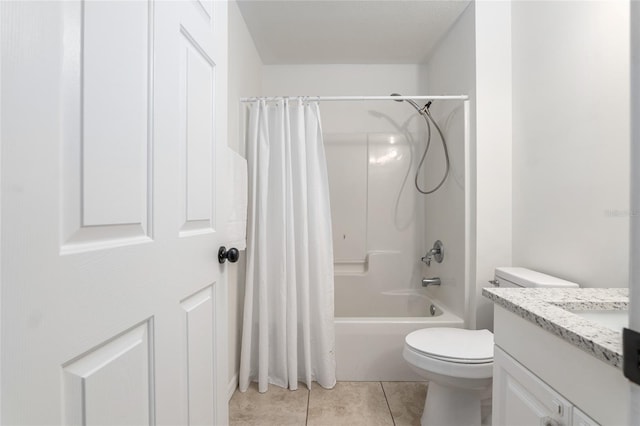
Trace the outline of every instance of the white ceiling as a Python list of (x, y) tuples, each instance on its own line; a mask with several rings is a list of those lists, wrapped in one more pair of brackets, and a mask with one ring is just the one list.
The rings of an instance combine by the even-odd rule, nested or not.
[(444, 1), (428, 0), (287, 0), (283, 1), (263, 0), (238, 0), (238, 4), (263, 62), (269, 64), (397, 64), (424, 63), (437, 42), (447, 31), (470, 2), (470, 0), (448, 0)]

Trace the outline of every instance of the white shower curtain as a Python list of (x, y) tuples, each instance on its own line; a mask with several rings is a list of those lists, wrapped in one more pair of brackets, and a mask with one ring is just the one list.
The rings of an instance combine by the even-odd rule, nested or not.
[(249, 169), (249, 211), (247, 227), (247, 266), (239, 386), (241, 391), (246, 391), (251, 381), (257, 381), (259, 392), (266, 392), (269, 383), (295, 390), (300, 380), (309, 387), (314, 380), (323, 387), (332, 388), (335, 384), (335, 364), (333, 256), (328, 181), (318, 103), (283, 99), (273, 103), (255, 101), (250, 108), (247, 153)]

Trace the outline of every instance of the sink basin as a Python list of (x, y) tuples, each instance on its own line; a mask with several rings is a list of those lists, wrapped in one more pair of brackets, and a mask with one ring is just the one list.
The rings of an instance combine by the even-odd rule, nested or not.
[(583, 311), (577, 310), (571, 310), (571, 312), (581, 317), (599, 324), (617, 332), (622, 332), (622, 327), (628, 327), (628, 320), (629, 316), (627, 310), (587, 310)]

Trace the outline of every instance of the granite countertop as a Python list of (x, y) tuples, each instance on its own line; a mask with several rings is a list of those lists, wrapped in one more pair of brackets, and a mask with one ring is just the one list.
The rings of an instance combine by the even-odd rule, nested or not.
[(567, 310), (626, 310), (628, 306), (628, 289), (622, 288), (484, 288), (482, 294), (500, 306), (531, 322), (606, 363), (618, 368), (622, 368), (622, 333), (614, 331), (604, 326), (581, 317)]

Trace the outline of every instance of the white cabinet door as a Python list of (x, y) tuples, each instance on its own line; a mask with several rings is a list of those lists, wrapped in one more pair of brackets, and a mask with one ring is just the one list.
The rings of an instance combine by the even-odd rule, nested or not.
[(494, 354), (493, 411), (493, 425), (498, 426), (569, 426), (571, 404), (556, 392), (495, 345)]
[(572, 426), (601, 426), (597, 422), (592, 419), (587, 415), (576, 407), (574, 406), (572, 410)]
[(135, 1), (98, 1), (0, 2), (1, 51), (2, 55), (1, 152), (1, 424), (147, 425), (223, 424), (227, 422), (226, 302), (225, 273), (216, 256), (221, 242), (221, 169), (226, 141), (226, 2), (201, 0), (173, 2)]

